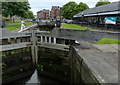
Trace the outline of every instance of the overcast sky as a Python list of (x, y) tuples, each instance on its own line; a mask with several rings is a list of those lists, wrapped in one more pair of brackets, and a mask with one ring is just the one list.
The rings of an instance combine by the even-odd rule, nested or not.
[[(65, 4), (70, 1), (74, 1), (79, 4), (80, 2), (84, 2), (85, 3), (91, 8), (95, 6), (95, 4), (100, 0), (28, 0), (30, 4), (31, 8), (31, 12), (32, 10), (35, 16), (36, 14), (36, 12), (41, 10), (44, 9), (49, 9), (50, 10), (52, 6), (60, 6), (61, 7)], [(120, 0), (108, 0), (111, 2), (115, 2)]]

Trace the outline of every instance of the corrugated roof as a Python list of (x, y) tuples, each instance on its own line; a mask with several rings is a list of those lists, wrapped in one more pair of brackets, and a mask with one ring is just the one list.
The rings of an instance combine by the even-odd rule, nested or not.
[[(120, 11), (120, 6), (119, 8), (120, 4), (120, 0), (119, 2), (114, 2), (110, 4), (100, 6), (89, 9), (86, 10), (79, 13), (73, 16), (76, 17), (81, 17), (83, 15), (94, 14), (103, 13), (111, 12)], [(92, 16), (94, 15), (90, 15)]]

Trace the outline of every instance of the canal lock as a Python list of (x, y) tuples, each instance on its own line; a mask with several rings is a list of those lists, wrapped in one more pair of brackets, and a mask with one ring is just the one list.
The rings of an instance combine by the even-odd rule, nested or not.
[[(75, 74), (70, 72), (72, 72), (70, 66), (70, 62), (71, 62), (69, 58), (70, 50), (69, 48), (65, 48), (65, 50), (55, 49), (47, 48), (47, 47), (36, 46), (37, 45), (36, 42), (35, 34), (33, 31), (31, 42), (33, 42), (32, 45), (28, 45), (24, 48), (17, 49), (5, 51), (6, 52), (2, 52), (2, 79), (3, 84), (15, 83), (15, 82), (17, 79), (20, 83), (19, 79), (21, 79), (28, 76), (29, 77), (28, 81), (29, 80), (33, 73), (37, 71), (34, 69), (37, 69), (38, 76), (45, 76), (51, 79), (51, 78), (55, 81), (65, 82), (61, 84), (64, 85), (62, 84), (69, 85), (73, 84), (71, 82), (71, 74)], [(56, 42), (56, 44), (63, 44), (63, 42), (64, 40), (64, 44), (69, 46), (73, 44), (74, 44), (75, 41), (74, 40), (70, 40), (66, 39), (67, 40), (61, 39), (57, 39)], [(37, 47), (37, 53), (36, 50), (35, 52), (36, 48)], [(22, 83), (26, 83), (28, 82), (24, 82)], [(80, 79), (76, 79), (79, 80), (80, 82)], [(76, 83), (75, 85), (77, 85)]]

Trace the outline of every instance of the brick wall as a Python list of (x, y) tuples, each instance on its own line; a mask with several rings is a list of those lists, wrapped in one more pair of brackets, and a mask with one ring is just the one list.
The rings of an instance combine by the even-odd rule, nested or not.
[(37, 13), (38, 17), (38, 18), (43, 19), (49, 19), (50, 18), (50, 14), (51, 13), (42, 11)]

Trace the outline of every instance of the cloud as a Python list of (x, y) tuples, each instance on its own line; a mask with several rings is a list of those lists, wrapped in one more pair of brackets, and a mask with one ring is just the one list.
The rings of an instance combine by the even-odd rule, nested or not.
[[(31, 8), (31, 12), (32, 10), (35, 15), (36, 13), (36, 12), (41, 10), (44, 9), (49, 9), (50, 10), (52, 6), (62, 6), (68, 2), (71, 1), (73, 1), (79, 4), (81, 2), (83, 2), (87, 4), (90, 8), (95, 7), (95, 4), (99, 1), (101, 0), (28, 0), (30, 4)], [(108, 0), (111, 2), (120, 1), (118, 0)]]
[[(29, 2), (65, 2), (74, 1), (78, 3), (79, 2), (97, 2), (101, 0), (29, 0)], [(111, 2), (120, 1), (118, 0), (108, 0)]]

